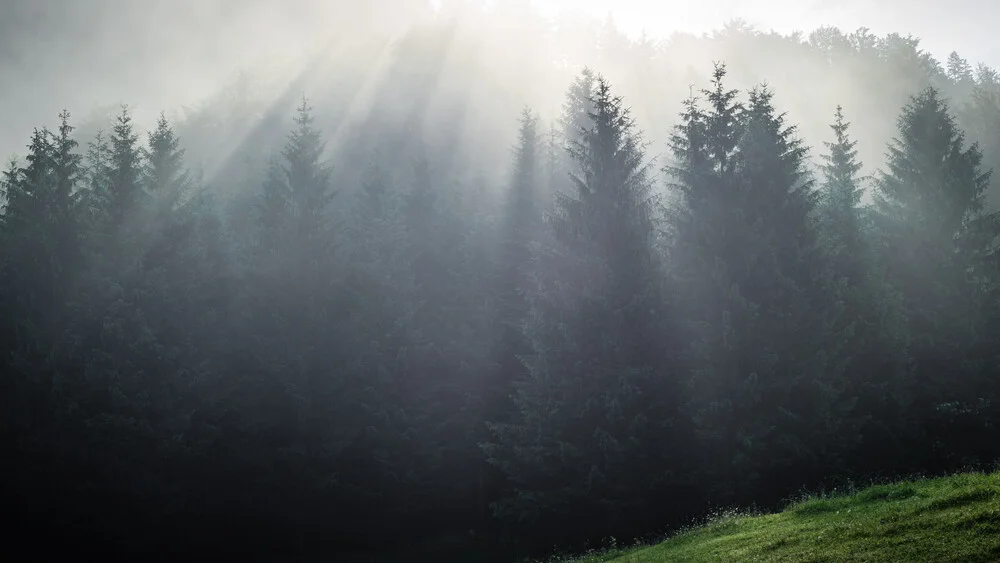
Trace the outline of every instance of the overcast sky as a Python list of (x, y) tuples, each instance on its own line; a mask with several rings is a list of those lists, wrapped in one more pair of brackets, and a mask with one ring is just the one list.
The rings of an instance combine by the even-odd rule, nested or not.
[[(82, 118), (98, 104), (110, 105), (125, 101), (151, 111), (190, 103), (209, 92), (241, 64), (253, 64), (271, 52), (292, 53), (365, 9), (367, 18), (400, 19), (406, 12), (399, 7), (417, 0), (0, 0), (0, 157), (22, 147), (32, 126), (51, 123), (62, 106)], [(573, 7), (601, 17), (611, 11), (622, 28), (635, 35), (644, 29), (652, 35), (665, 36), (674, 30), (707, 31), (739, 17), (760, 28), (788, 32), (796, 30), (809, 31), (823, 24), (853, 30), (865, 25), (878, 34), (894, 31), (921, 37), (924, 46), (941, 60), (953, 49), (972, 61), (1000, 66), (1000, 42), (995, 39), (1000, 17), (991, 2), (966, 0), (704, 0), (692, 1), (648, 0), (534, 0), (540, 8), (551, 12)]]

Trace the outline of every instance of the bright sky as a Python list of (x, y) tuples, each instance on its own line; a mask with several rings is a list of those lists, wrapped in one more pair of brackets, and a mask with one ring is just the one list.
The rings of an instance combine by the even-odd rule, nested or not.
[(638, 34), (645, 28), (648, 33), (655, 35), (675, 30), (699, 32), (719, 26), (721, 22), (739, 17), (754, 23), (765, 23), (764, 19), (755, 16), (767, 15), (767, 27), (784, 28), (803, 21), (810, 2), (801, 0), (704, 0), (691, 2), (640, 0), (533, 0), (536, 6), (545, 13), (552, 14), (562, 11), (581, 11), (597, 17), (602, 17), (610, 12), (618, 23), (630, 33)]
[(665, 36), (676, 30), (699, 33), (720, 27), (727, 21), (740, 18), (760, 29), (789, 33), (795, 31), (809, 32), (823, 25), (835, 25), (845, 32), (867, 27), (878, 35), (893, 32), (920, 37), (924, 48), (943, 61), (952, 50), (957, 50), (972, 62), (983, 62), (1000, 67), (1000, 44), (994, 39), (994, 31), (1000, 22), (1000, 11), (989, 2), (972, 0), (797, 0), (532, 0), (539, 9), (550, 14), (562, 11), (580, 11), (602, 18), (610, 12), (620, 27), (631, 35), (636, 36), (645, 31), (652, 36)]

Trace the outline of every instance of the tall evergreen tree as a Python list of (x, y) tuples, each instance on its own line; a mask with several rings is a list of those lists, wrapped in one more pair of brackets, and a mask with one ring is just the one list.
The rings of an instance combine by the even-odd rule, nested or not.
[(872, 466), (871, 461), (883, 462), (882, 455), (901, 444), (892, 442), (891, 436), (898, 433), (901, 415), (906, 407), (906, 396), (903, 392), (906, 372), (905, 335), (902, 324), (902, 310), (895, 293), (886, 284), (872, 253), (870, 215), (861, 203), (864, 191), (859, 174), (863, 165), (857, 158), (856, 142), (851, 138), (842, 108), (838, 105), (832, 127), (833, 141), (824, 142), (828, 152), (823, 155), (820, 213), (825, 254), (830, 270), (827, 280), (828, 295), (836, 305), (827, 343), (835, 368), (843, 370), (847, 383), (846, 395), (858, 400), (851, 424), (862, 426), (864, 440), (860, 455), (852, 459), (857, 470), (864, 471)]
[(571, 148), (586, 137), (587, 130), (592, 126), (590, 115), (594, 110), (594, 102), (595, 90), (598, 84), (598, 78), (592, 69), (588, 68), (583, 69), (574, 80), (566, 94), (559, 122), (564, 143), (567, 148)]
[(948, 56), (946, 67), (946, 72), (949, 79), (956, 84), (971, 84), (974, 80), (973, 69), (966, 59), (962, 58), (957, 52), (953, 51)]
[[(524, 359), (528, 374), (516, 386), (514, 418), (509, 422), (490, 424), (496, 438), (483, 446), (489, 460), (503, 470), (514, 485), (513, 494), (496, 505), (497, 513), (522, 521), (572, 515), (574, 524), (591, 519), (589, 524), (609, 530), (639, 516), (647, 494), (654, 494), (665, 469), (666, 447), (649, 451), (648, 444), (664, 444), (669, 420), (661, 409), (668, 374), (660, 373), (658, 314), (661, 305), (657, 287), (657, 266), (652, 247), (651, 188), (640, 139), (629, 114), (603, 78), (598, 78), (590, 126), (573, 148), (575, 193), (562, 195), (548, 223), (555, 244), (538, 252), (527, 294), (531, 310), (523, 330), (533, 349)], [(602, 498), (599, 507), (587, 499)]]
[(111, 171), (111, 150), (107, 135), (103, 130), (99, 130), (92, 140), (88, 142), (87, 150), (82, 162), (83, 190), (81, 196), (85, 203), (88, 216), (97, 213), (102, 207), (102, 202), (109, 194), (109, 182)]
[[(347, 246), (351, 268), (345, 289), (353, 304), (345, 337), (349, 339), (352, 352), (346, 358), (343, 369), (351, 374), (353, 385), (367, 389), (361, 403), (364, 414), (358, 417), (365, 421), (370, 431), (359, 434), (345, 450), (339, 461), (338, 479), (342, 496), (371, 508), (357, 517), (365, 522), (389, 518), (387, 505), (401, 496), (410, 483), (409, 479), (393, 479), (393, 475), (412, 474), (413, 466), (402, 450), (407, 446), (405, 433), (413, 429), (405, 394), (400, 392), (402, 374), (399, 368), (399, 356), (408, 344), (412, 307), (407, 301), (414, 291), (407, 255), (406, 236), (402, 210), (402, 197), (380, 153), (375, 151), (355, 197), (349, 223), (350, 235)], [(376, 451), (383, 453), (376, 456), (370, 454)]]
[[(73, 232), (69, 192), (75, 179), (71, 139), (54, 136), (49, 129), (34, 130), (23, 166), (13, 166), (6, 172), (4, 182), (7, 202), (0, 220), (0, 243), (4, 258), (0, 263), (0, 276), (3, 343), (0, 347), (3, 353), (4, 383), (14, 386), (5, 390), (5, 398), (12, 401), (3, 408), (13, 426), (28, 432), (32, 422), (39, 423), (54, 406), (48, 400), (52, 391), (51, 350), (59, 339), (65, 299), (63, 269), (72, 258)], [(71, 128), (64, 122), (61, 130), (68, 136)]]
[(114, 224), (121, 226), (132, 212), (138, 211), (140, 205), (144, 204), (142, 178), (143, 156), (138, 134), (135, 130), (132, 117), (127, 107), (123, 107), (115, 122), (109, 142), (110, 146), (109, 162), (110, 166), (110, 174), (108, 180), (108, 198), (106, 204), (106, 210)]
[[(539, 239), (543, 215), (540, 203), (540, 156), (541, 141), (537, 127), (537, 117), (526, 108), (521, 115), (518, 144), (515, 148), (513, 174), (504, 212), (498, 259), (496, 296), (499, 331), (497, 357), (499, 376), (493, 393), (502, 397), (511, 393), (510, 382), (522, 377), (521, 357), (527, 352), (520, 326), (525, 319), (527, 309), (524, 294), (530, 272), (531, 244)], [(507, 409), (492, 404), (487, 420), (499, 420)]]
[[(912, 98), (899, 117), (898, 137), (890, 144), (886, 169), (879, 174), (876, 185), (875, 210), (880, 246), (880, 258), (885, 266), (889, 282), (901, 294), (907, 313), (910, 354), (916, 365), (912, 388), (914, 402), (910, 409), (911, 428), (928, 430), (927, 425), (947, 415), (946, 405), (956, 403), (970, 409), (984, 394), (983, 382), (972, 376), (976, 371), (969, 349), (982, 329), (984, 306), (982, 290), (985, 272), (977, 268), (992, 247), (996, 233), (993, 218), (983, 212), (983, 204), (991, 173), (980, 170), (981, 153), (977, 145), (965, 147), (965, 139), (937, 90), (930, 87)], [(922, 466), (940, 462), (933, 449), (924, 447)]]
[(141, 300), (145, 319), (163, 342), (162, 361), (174, 366), (168, 371), (189, 379), (205, 380), (204, 360), (218, 354), (222, 349), (216, 339), (225, 288), (230, 284), (230, 264), (224, 253), (221, 226), (216, 214), (214, 200), (205, 188), (196, 186), (185, 164), (185, 154), (170, 122), (161, 114), (153, 131), (149, 133), (143, 156), (144, 169), (143, 188), (151, 204), (142, 211), (144, 226), (142, 265), (144, 289)]
[(5, 182), (7, 203), (2, 218), (2, 234), (6, 257), (3, 266), (3, 284), (8, 314), (5, 318), (10, 322), (23, 324), (8, 342), (30, 354), (48, 354), (47, 349), (59, 340), (70, 271), (79, 265), (78, 226), (75, 219), (73, 198), (80, 171), (80, 157), (75, 151), (76, 146), (67, 112), (61, 112), (58, 133), (54, 134), (47, 129), (36, 130), (28, 147), (25, 166), (13, 169), (7, 173)]
[(280, 511), (268, 516), (278, 530), (305, 530), (328, 524), (331, 513), (323, 507), (334, 491), (329, 485), (335, 474), (338, 457), (364, 426), (356, 415), (358, 395), (366, 392), (362, 385), (350, 384), (352, 373), (345, 367), (350, 341), (346, 333), (348, 324), (336, 322), (348, 315), (348, 302), (334, 244), (341, 237), (330, 221), (334, 192), (332, 168), (324, 161), (324, 140), (313, 124), (312, 109), (303, 97), (280, 155), (270, 165), (258, 206), (256, 240), (250, 253), (234, 329), (244, 336), (225, 348), (228, 367), (215, 393), (233, 413), (225, 426), (238, 437), (239, 453), (248, 463), (286, 466), (293, 476), (289, 482), (265, 470), (249, 477), (247, 485), (255, 487), (261, 495), (293, 499), (303, 507), (299, 512)]
[(672, 264), (684, 309), (681, 313), (691, 345), (687, 355), (690, 373), (685, 411), (692, 419), (702, 468), (719, 474), (710, 481), (725, 485), (721, 494), (747, 494), (746, 486), (776, 494), (789, 475), (816, 477), (836, 455), (839, 412), (845, 406), (838, 374), (830, 370), (823, 338), (831, 312), (822, 290), (822, 266), (813, 214), (817, 195), (804, 168), (806, 150), (794, 131), (773, 108), (769, 89), (753, 90), (745, 107), (736, 102), (736, 92), (723, 88), (724, 66), (716, 66), (713, 89), (704, 91), (710, 105), (707, 113), (692, 100), (674, 137), (673, 148), (677, 164), (670, 169), (684, 200), (675, 214)]
[(190, 174), (183, 166), (185, 151), (180, 148), (180, 139), (176, 137), (173, 128), (162, 113), (157, 120), (156, 129), (148, 134), (148, 145), (145, 151), (145, 188), (152, 195), (159, 205), (171, 209), (178, 205), (183, 197), (187, 196), (191, 186)]
[[(269, 169), (265, 183), (260, 211), (262, 224), (262, 244), (273, 252), (281, 247), (281, 253), (297, 253), (299, 259), (321, 252), (325, 253), (333, 248), (321, 248), (329, 239), (328, 218), (329, 204), (335, 194), (332, 184), (332, 170), (323, 160), (325, 145), (320, 133), (313, 125), (312, 109), (303, 97), (295, 118), (296, 127), (289, 133), (286, 144), (281, 153), (281, 162), (273, 162)], [(296, 244), (288, 246), (282, 245), (292, 242), (286, 237), (292, 237)]]
[(553, 125), (553, 136), (550, 140), (554, 149), (550, 163), (550, 173), (553, 178), (550, 188), (550, 197), (555, 197), (560, 193), (571, 193), (576, 189), (569, 175), (574, 169), (576, 165), (571, 155), (572, 147), (584, 138), (588, 128), (592, 126), (590, 115), (594, 110), (593, 102), (597, 78), (593, 70), (588, 67), (583, 69), (573, 81), (566, 93), (561, 114)]
[[(514, 148), (512, 173), (500, 221), (498, 247), (489, 290), (494, 301), (492, 326), (494, 343), (492, 353), (494, 366), (482, 392), (481, 421), (506, 422), (512, 411), (510, 397), (514, 391), (513, 382), (523, 379), (525, 372), (523, 359), (531, 350), (530, 342), (526, 340), (522, 331), (522, 324), (527, 320), (528, 306), (525, 295), (531, 273), (532, 246), (540, 240), (543, 227), (542, 186), (545, 163), (543, 149), (544, 138), (540, 135), (538, 117), (527, 107), (521, 113), (518, 141)], [(483, 468), (484, 473), (489, 477), (489, 483), (484, 483), (484, 497), (493, 498), (504, 478), (495, 468)], [(489, 439), (489, 429), (481, 427), (479, 440)], [(489, 517), (489, 506), (483, 502), (483, 517)]]
[[(737, 343), (732, 341), (733, 329), (729, 326), (735, 307), (743, 303), (730, 304), (738, 295), (727, 295), (726, 288), (735, 293), (726, 268), (727, 251), (731, 244), (727, 237), (741, 239), (742, 233), (732, 232), (739, 225), (725, 214), (736, 209), (733, 195), (738, 195), (731, 163), (734, 150), (744, 128), (740, 119), (745, 107), (737, 101), (738, 91), (726, 89), (723, 81), (726, 71), (722, 64), (714, 68), (712, 90), (701, 90), (709, 105), (707, 110), (701, 106), (699, 98), (692, 96), (685, 101), (681, 122), (676, 128), (670, 140), (674, 163), (665, 170), (672, 179), (671, 186), (679, 196), (679, 201), (670, 209), (668, 226), (671, 232), (670, 268), (678, 303), (676, 317), (671, 320), (679, 337), (691, 342), (679, 355), (691, 380), (712, 378), (719, 381), (718, 401), (713, 405), (718, 416), (731, 414), (730, 423), (735, 424), (735, 414), (726, 412), (733, 409), (732, 382), (721, 382), (722, 374), (714, 373), (724, 367), (709, 364), (713, 359), (722, 364), (728, 363)], [(691, 433), (688, 471), (694, 473), (704, 461), (693, 461), (699, 453), (699, 442), (709, 440), (732, 440), (736, 431), (735, 427), (728, 432), (706, 430), (707, 436), (698, 434), (698, 427), (708, 425), (699, 412), (706, 407), (688, 407), (684, 414), (691, 422), (684, 427)], [(721, 462), (716, 468), (732, 476), (735, 452), (732, 444), (725, 444), (728, 449), (720, 452)]]
[(836, 107), (835, 122), (831, 126), (834, 136), (833, 142), (823, 142), (829, 152), (821, 156), (825, 162), (821, 167), (823, 174), (822, 197), (822, 208), (825, 224), (829, 250), (839, 270), (847, 280), (857, 282), (862, 274), (863, 263), (855, 260), (864, 254), (863, 249), (865, 231), (861, 206), (863, 188), (860, 183), (859, 175), (863, 164), (857, 160), (856, 142), (850, 138), (848, 131), (850, 124), (845, 121), (841, 105)]

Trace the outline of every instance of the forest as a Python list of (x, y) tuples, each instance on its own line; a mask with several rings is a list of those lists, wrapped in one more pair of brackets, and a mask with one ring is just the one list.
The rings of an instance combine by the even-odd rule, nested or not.
[[(763, 32), (737, 20), (705, 35), (676, 34), (663, 43), (623, 36), (612, 23), (552, 29), (536, 15), (490, 6), (428, 13), (400, 37), (356, 37), (307, 61), (307, 73), (239, 74), (213, 97), (144, 123), (127, 104), (76, 117), (66, 110), (33, 131), (3, 172), (0, 226), (0, 468), (10, 520), (3, 533), (6, 552), (32, 560), (174, 561), (184, 559), (267, 561), (510, 561), (619, 541), (657, 538), (724, 507), (778, 507), (798, 494), (878, 479), (992, 467), (1000, 457), (1000, 270), (1000, 194), (990, 180), (1000, 161), (1000, 72), (954, 54), (939, 62), (911, 36), (821, 28), (804, 35)], [(475, 21), (493, 21), (490, 33), (475, 32)]]

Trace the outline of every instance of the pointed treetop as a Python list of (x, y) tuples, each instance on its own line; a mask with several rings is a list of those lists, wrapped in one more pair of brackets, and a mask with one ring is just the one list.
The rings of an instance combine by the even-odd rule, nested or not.
[(844, 117), (842, 105), (836, 107), (834, 124), (829, 125), (834, 134), (834, 141), (824, 141), (829, 153), (821, 155), (824, 162), (821, 166), (824, 176), (824, 199), (829, 209), (836, 208), (842, 210), (854, 210), (860, 203), (863, 191), (859, 183), (858, 174), (862, 168), (862, 163), (857, 160), (856, 141), (852, 140), (848, 132), (850, 124)]
[(538, 117), (531, 108), (526, 106), (522, 110), (520, 118), (519, 136), (519, 140), (523, 143), (530, 141), (533, 142), (537, 136), (537, 129)]
[(824, 170), (831, 171), (835, 168), (849, 171), (853, 174), (861, 170), (862, 164), (856, 161), (857, 152), (856, 147), (857, 142), (851, 139), (849, 133), (850, 123), (845, 119), (842, 106), (838, 104), (836, 108), (834, 124), (829, 125), (834, 134), (834, 141), (825, 141), (824, 144), (831, 152), (822, 156), (827, 163), (823, 166)]
[(162, 112), (158, 119), (156, 129), (148, 134), (148, 144), (146, 151), (148, 166), (147, 175), (148, 189), (162, 197), (164, 202), (176, 202), (188, 186), (189, 176), (183, 165), (185, 151), (180, 146), (180, 141)]
[(68, 210), (69, 199), (75, 188), (83, 157), (75, 151), (79, 144), (72, 136), (74, 127), (69, 124), (70, 114), (65, 109), (59, 113), (60, 123), (58, 135), (55, 139), (55, 167), (58, 180), (57, 190), (60, 198), (60, 203), (64, 211)]
[[(530, 108), (526, 107), (522, 110), (519, 122), (517, 145), (513, 148), (515, 161), (515, 178), (527, 173), (534, 174), (534, 168), (539, 143), (538, 124), (538, 117)], [(518, 178), (519, 183), (524, 178)]]
[(956, 83), (961, 83), (972, 82), (974, 79), (972, 66), (954, 50), (948, 56), (946, 68), (947, 75), (950, 80)]
[(735, 89), (725, 89), (724, 79), (727, 74), (727, 69), (725, 63), (715, 63), (713, 72), (712, 89), (703, 89), (702, 94), (706, 96), (710, 106), (710, 110), (706, 117), (706, 132), (711, 158), (721, 170), (726, 170), (730, 155), (735, 148), (741, 135), (739, 134), (741, 115), (745, 108), (742, 103), (736, 101), (739, 91)]
[(70, 139), (70, 135), (75, 128), (68, 123), (71, 116), (67, 109), (63, 109), (58, 116), (60, 120), (59, 134), (60, 138), (68, 142), (71, 142), (74, 147), (78, 144)]
[(915, 221), (931, 221), (937, 225), (940, 236), (948, 236), (957, 231), (968, 217), (981, 211), (983, 206), (983, 197), (989, 183), (989, 173), (980, 171), (982, 153), (975, 143), (965, 149), (965, 135), (958, 127), (946, 103), (935, 88), (928, 87), (916, 96), (903, 108), (898, 121), (898, 136), (890, 143), (886, 169), (880, 174), (876, 201), (882, 214), (896, 214), (903, 211)]
[(297, 114), (294, 119), (295, 123), (299, 126), (301, 130), (309, 130), (314, 120), (312, 113), (313, 109), (309, 104), (306, 95), (303, 93), (300, 104), (297, 108)]

